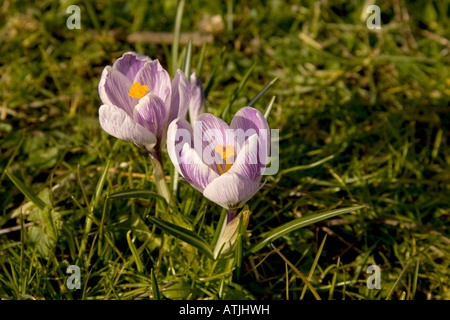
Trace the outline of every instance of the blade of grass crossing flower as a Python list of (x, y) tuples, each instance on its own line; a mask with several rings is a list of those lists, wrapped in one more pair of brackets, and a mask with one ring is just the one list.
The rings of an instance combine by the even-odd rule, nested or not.
[(151, 282), (152, 290), (153, 300), (160, 300), (160, 294), (158, 285), (156, 277), (152, 268), (151, 271)]
[(144, 271), (144, 267), (142, 262), (140, 258), (134, 243), (131, 238), (131, 231), (130, 229), (127, 233), (127, 242), (130, 249), (135, 263), (137, 268), (138, 272), (141, 273)]
[(34, 192), (19, 179), (10, 172), (8, 170), (4, 170), (6, 174), (14, 184), (22, 193), (23, 194), (41, 210), (44, 210), (47, 205), (44, 201), (37, 196)]
[[(327, 238), (327, 234), (325, 234), (325, 235), (318, 250), (314, 260), (307, 278), (310, 282), (312, 277), (318, 262), (320, 256), (322, 252), (325, 242)], [(303, 288), (300, 298), (302, 301), (306, 292), (307, 287), (306, 284)]]
[(176, 225), (154, 217), (148, 216), (149, 220), (156, 225), (161, 229), (171, 235), (197, 248), (209, 258), (214, 259), (213, 252), (205, 241), (197, 234), (187, 229), (180, 227)]
[(253, 106), (268, 90), (278, 79), (278, 77), (275, 77), (272, 81), (267, 84), (254, 98), (248, 103), (248, 106)]
[(267, 233), (265, 237), (253, 246), (246, 254), (252, 254), (257, 252), (263, 248), (268, 244), (285, 235), (300, 228), (334, 217), (339, 215), (359, 210), (366, 206), (361, 205), (359, 206), (349, 207), (332, 210), (309, 215), (298, 219), (295, 219), (276, 228)]
[(174, 31), (174, 38), (172, 48), (172, 68), (171, 72), (173, 76), (175, 73), (178, 67), (178, 55), (180, 36), (180, 31), (183, 14), (185, 0), (180, 0), (178, 3), (177, 11), (176, 15)]

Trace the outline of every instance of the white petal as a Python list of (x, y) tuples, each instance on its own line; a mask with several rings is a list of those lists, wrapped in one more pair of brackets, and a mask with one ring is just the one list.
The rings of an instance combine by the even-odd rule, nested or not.
[(151, 152), (156, 144), (157, 140), (154, 134), (136, 122), (124, 111), (116, 106), (102, 105), (99, 110), (99, 118), (100, 124), (105, 131), (115, 137), (127, 141), (133, 142), (139, 146), (144, 148)]
[(216, 179), (215, 179), (204, 189), (203, 195), (208, 199), (227, 209), (227, 210), (241, 207), (244, 204), (260, 189), (259, 182), (255, 182), (237, 173), (231, 172), (228, 171)]

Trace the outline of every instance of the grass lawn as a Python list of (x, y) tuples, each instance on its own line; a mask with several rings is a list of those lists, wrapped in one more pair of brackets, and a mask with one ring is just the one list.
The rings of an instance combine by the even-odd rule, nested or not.
[[(450, 3), (446, 1), (346, 1), (342, 0), (296, 1), (122, 1), (3, 1), (0, 10), (0, 300), (143, 299), (385, 300), (450, 300)], [(219, 222), (225, 211), (181, 179), (174, 185), (176, 176), (165, 147), (163, 151), (164, 170), (171, 190), (177, 189), (169, 206), (157, 196), (149, 154), (131, 143), (109, 136), (99, 125), (100, 100), (98, 86), (102, 69), (130, 50), (158, 59), (173, 77), (176, 67), (185, 69), (189, 38), (192, 44), (190, 66), (204, 85), (205, 110), (229, 122), (236, 111), (245, 106), (272, 80), (276, 79), (252, 107), (264, 112), (273, 101), (267, 120), (271, 129), (279, 129), (279, 171), (268, 179), (260, 191), (247, 202), (250, 214), (247, 230), (241, 230), (234, 251), (214, 261), (198, 248), (165, 231), (153, 218), (188, 229), (208, 244), (216, 243)], [(288, 224), (310, 219), (314, 215), (354, 206), (360, 208), (287, 231), (271, 240), (267, 237)], [(381, 13), (381, 29), (368, 29), (366, 7), (377, 3)], [(73, 14), (65, 11), (70, 4), (80, 6), (80, 29), (69, 29), (65, 21)], [(68, 289), (69, 265), (79, 266), (81, 278), (80, 289)], [(379, 275), (379, 288), (370, 289), (367, 282)], [(180, 41), (173, 35), (179, 21)], [(141, 191), (123, 195), (129, 189)]]

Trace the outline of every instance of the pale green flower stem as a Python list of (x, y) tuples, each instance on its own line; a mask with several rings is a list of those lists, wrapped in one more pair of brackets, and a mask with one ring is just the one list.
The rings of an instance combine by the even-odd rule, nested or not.
[(151, 156), (150, 157), (153, 168), (153, 177), (156, 187), (158, 194), (162, 196), (167, 201), (165, 202), (170, 203), (170, 200), (171, 194), (168, 187), (167, 183), (166, 183), (164, 171), (162, 165), (161, 157), (159, 153), (153, 153), (149, 155)]

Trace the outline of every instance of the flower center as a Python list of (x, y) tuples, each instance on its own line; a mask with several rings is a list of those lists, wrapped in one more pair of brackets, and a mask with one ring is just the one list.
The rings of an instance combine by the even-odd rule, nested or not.
[(138, 82), (134, 83), (133, 83), (128, 94), (129, 96), (134, 97), (140, 99), (145, 96), (146, 93), (149, 89), (147, 85), (142, 85)]
[(230, 159), (236, 155), (234, 148), (230, 145), (225, 146), (223, 145), (218, 145), (214, 150), (215, 152), (220, 154), (223, 160), (225, 160), (225, 164), (217, 164), (218, 167), (221, 175), (229, 170), (233, 164), (233, 161)]

